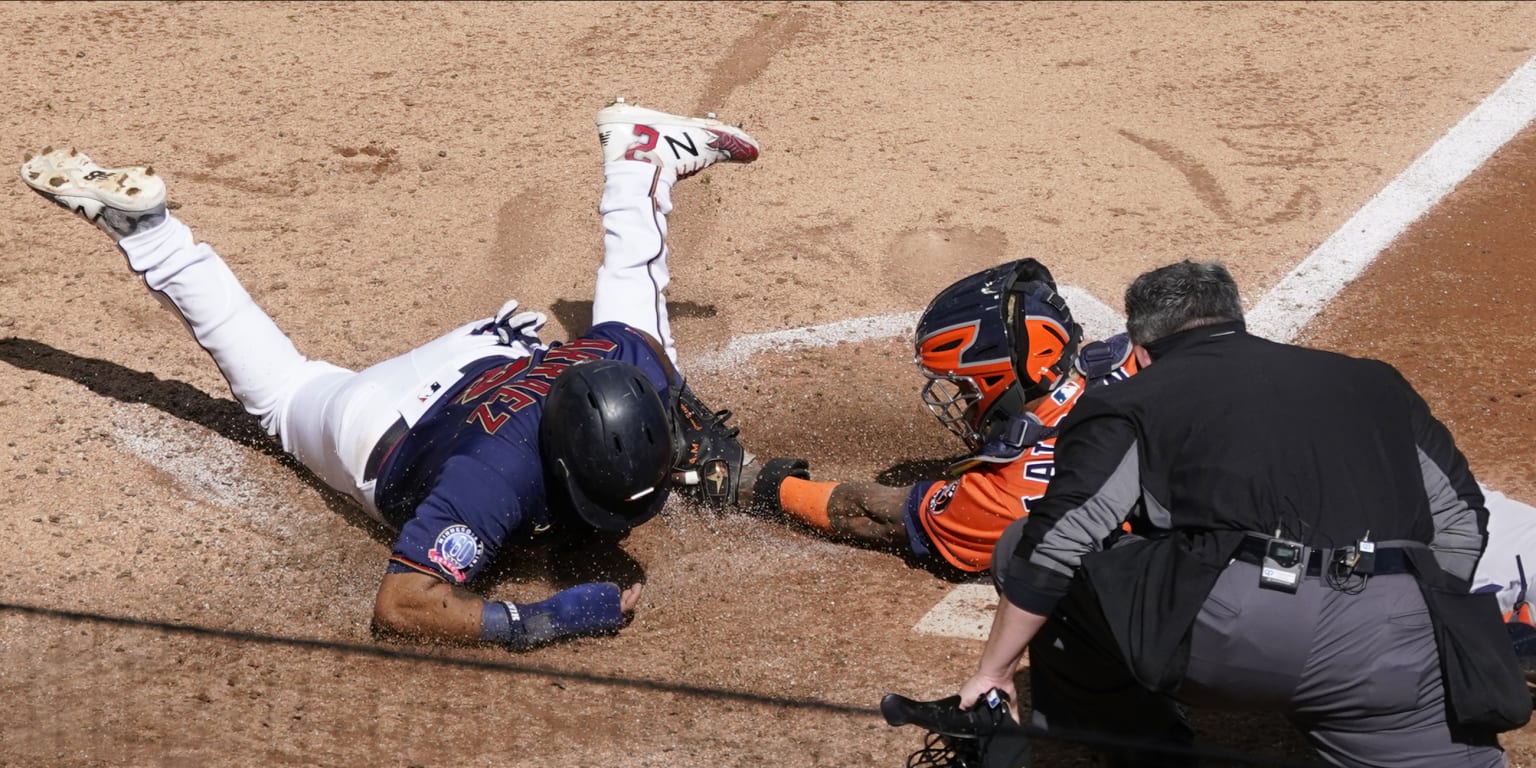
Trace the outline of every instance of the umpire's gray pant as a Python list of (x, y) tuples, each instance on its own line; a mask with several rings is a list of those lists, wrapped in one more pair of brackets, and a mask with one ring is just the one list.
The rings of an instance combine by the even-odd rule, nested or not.
[[(1304, 578), (1296, 594), (1259, 588), (1258, 566), (1234, 561), (1219, 579), (1192, 629), (1190, 661), (1178, 699), (1193, 706), (1280, 711), (1303, 733), (1328, 763), (1344, 766), (1392, 766), (1434, 768), (1505, 766), (1504, 756), (1492, 735), (1463, 733), (1449, 725), (1436, 647), (1428, 611), (1412, 575), (1376, 575), (1357, 595), (1339, 591), (1313, 577)], [(1107, 728), (1122, 734), (1166, 739), (1180, 721), (1176, 703), (1136, 687), (1100, 614), (1096, 600), (1083, 579), (1075, 579), (1072, 590), (1031, 646), (1031, 688), (1037, 723), (1047, 727)], [(999, 552), (1013, 552), (1022, 525), (1014, 524), (999, 541)], [(1007, 557), (994, 559), (994, 564), (1006, 569)]]

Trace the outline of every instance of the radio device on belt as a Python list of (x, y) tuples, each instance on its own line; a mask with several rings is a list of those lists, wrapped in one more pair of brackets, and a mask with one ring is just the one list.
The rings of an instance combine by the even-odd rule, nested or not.
[(1306, 550), (1300, 542), (1280, 538), (1278, 528), (1275, 536), (1267, 541), (1260, 570), (1260, 587), (1291, 593), (1296, 592), (1306, 567)]
[(1347, 578), (1352, 576), (1369, 577), (1375, 573), (1376, 543), (1370, 539), (1370, 531), (1368, 531), (1352, 546), (1337, 550), (1334, 564), (1337, 578)]

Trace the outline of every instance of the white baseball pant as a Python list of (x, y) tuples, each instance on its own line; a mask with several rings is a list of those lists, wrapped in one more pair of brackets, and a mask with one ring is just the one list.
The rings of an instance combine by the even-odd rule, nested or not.
[[(522, 357), (531, 354), (531, 347), (516, 341), (504, 346), (494, 333), (472, 333), (494, 319), (488, 317), (465, 324), (414, 350), (357, 372), (305, 356), (251, 297), (211, 245), (196, 242), (186, 224), (169, 215), (161, 225), (118, 242), (133, 270), (143, 276), (148, 287), (178, 313), (199, 345), (211, 355), (237, 399), (283, 447), (331, 487), (356, 499), (373, 518), (382, 520), (373, 499), (374, 481), (363, 479), (367, 458), (387, 429), (401, 417), (412, 424), (437, 397), (451, 389), (463, 365), (488, 356)], [(643, 162), (619, 161), (605, 164), (605, 183), (599, 208), (605, 230), (603, 263), (597, 274), (592, 323), (620, 321), (657, 337), (675, 365), (676, 355), (663, 294), (669, 282), (666, 215), (671, 211), (670, 189), (677, 179), (672, 171)]]
[(1532, 583), (1526, 598), (1536, 601), (1536, 509), (1485, 487), (1483, 491), (1489, 515), (1487, 545), (1475, 571), (1472, 585), (1474, 590), (1497, 588), (1502, 611), (1509, 612), (1525, 590), (1522, 578)]

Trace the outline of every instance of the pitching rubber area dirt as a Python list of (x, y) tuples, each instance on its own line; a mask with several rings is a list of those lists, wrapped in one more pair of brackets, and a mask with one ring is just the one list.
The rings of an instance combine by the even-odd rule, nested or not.
[[(708, 3), (360, 4), (356, 3), (1, 4), (0, 142), (12, 153), (73, 144), (109, 165), (152, 163), (167, 180), (176, 214), (212, 243), (306, 354), (361, 368), (516, 299), (551, 311), (550, 339), (583, 329), (602, 232), (594, 211), (602, 177), (591, 114), (614, 94), (666, 111), (711, 111), (744, 124), (765, 146), (755, 166), (715, 168), (676, 187), (673, 226), (673, 326), (695, 386), (711, 404), (734, 409), (755, 453), (811, 457), (818, 478), (904, 480), (961, 448), (922, 408), (905, 338), (725, 355), (733, 338), (915, 311), (952, 279), (1009, 258), (1041, 257), (1063, 282), (1113, 309), (1136, 273), (1183, 257), (1226, 260), (1253, 304), (1533, 57), (1536, 4), (1082, 4)], [(211, 361), (149, 296), (105, 237), (14, 183), (0, 187), (0, 517), (8, 541), (0, 577), (0, 766), (899, 766), (921, 740), (916, 730), (886, 728), (874, 708), (888, 690), (928, 699), (951, 693), (975, 666), (978, 642), (914, 634), (911, 627), (955, 586), (888, 554), (849, 549), (754, 519), (712, 516), (678, 502), (628, 541), (629, 561), (577, 552), (511, 561), (485, 592), (500, 599), (543, 597), (568, 580), (642, 570), (648, 585), (634, 623), (621, 634), (523, 654), (374, 644), (367, 622), (391, 539), (281, 456), (236, 405)], [(1531, 242), (1536, 135), (1526, 129), (1407, 230), (1300, 331), (1302, 342), (1394, 361), (1451, 427), (1484, 484), (1536, 504), (1536, 352), (1529, 331), (1536, 281)], [(1308, 749), (1276, 718), (1200, 711), (1201, 743), (1277, 756), (1304, 757)], [(1513, 765), (1536, 765), (1536, 729), (1504, 737)], [(1089, 765), (1088, 752), (1043, 744), (1038, 765)]]

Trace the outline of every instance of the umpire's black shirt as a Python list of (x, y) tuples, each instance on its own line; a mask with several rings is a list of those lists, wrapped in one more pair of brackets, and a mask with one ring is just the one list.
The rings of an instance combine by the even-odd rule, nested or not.
[[(1400, 540), (1429, 544), (1448, 574), (1469, 581), (1485, 544), (1487, 515), (1482, 494), (1450, 434), (1401, 375), (1389, 364), (1273, 342), (1248, 334), (1240, 321), (1184, 330), (1147, 346), (1154, 362), (1129, 380), (1086, 393), (1066, 420), (1056, 446), (1055, 474), (1043, 499), (1033, 506), (1003, 588), (1010, 602), (1030, 612), (1048, 616), (1081, 566), (1118, 631), (1154, 635), (1143, 639), (1167, 652), (1183, 635), (1246, 532), (1280, 533), (1317, 549), (1351, 545), (1366, 532), (1378, 543)], [(1103, 547), (1127, 520), (1153, 543), (1127, 537), (1126, 546)]]

